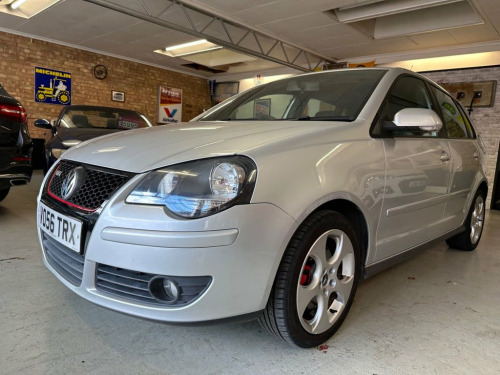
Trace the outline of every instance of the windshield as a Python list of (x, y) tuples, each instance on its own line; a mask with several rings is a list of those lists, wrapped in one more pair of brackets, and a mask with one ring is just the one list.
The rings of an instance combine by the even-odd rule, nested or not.
[(354, 121), (385, 72), (384, 70), (371, 69), (361, 70), (354, 69), (352, 70), (333, 71), (317, 74), (301, 75), (269, 83), (243, 93), (224, 102), (197, 120), (200, 121), (225, 121), (236, 120), (240, 121), (263, 120), (307, 120), (330, 121)]
[(83, 107), (69, 107), (62, 116), (59, 122), (59, 126), (67, 128), (92, 128), (124, 130), (143, 128), (152, 126), (151, 122), (143, 114), (133, 111), (123, 110), (115, 108), (93, 107)]

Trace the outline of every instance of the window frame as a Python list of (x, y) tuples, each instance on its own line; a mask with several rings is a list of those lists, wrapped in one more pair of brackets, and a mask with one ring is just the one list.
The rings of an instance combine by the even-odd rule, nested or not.
[(466, 113), (462, 105), (445, 90), (438, 86), (439, 85), (429, 83), (429, 86), (449, 97), (464, 119), (464, 124), (467, 136), (468, 137), (459, 137), (461, 138), (449, 137), (448, 130), (445, 125), (444, 115), (438, 100), (434, 92), (435, 91), (430, 90), (439, 110), (440, 111), (436, 111), (440, 118), (443, 123), (443, 127), (446, 131), (446, 135), (448, 139), (460, 140), (463, 139), (477, 139), (477, 133), (469, 117)]
[[(412, 78), (418, 80), (423, 83), (425, 89), (433, 110), (440, 118), (442, 122), (444, 120), (439, 108), (439, 113), (434, 109), (439, 107), (435, 97), (430, 87), (430, 83), (425, 79), (415, 75), (406, 73), (403, 73), (396, 77), (391, 85), (378, 109), (370, 127), (369, 135), (373, 138), (380, 138), (384, 139), (391, 138), (402, 138), (411, 139), (415, 138), (436, 139), (447, 139), (448, 135), (443, 124), (443, 126), (436, 136), (430, 137), (420, 133), (416, 133), (409, 135), (398, 135), (388, 131), (384, 131), (380, 123), (380, 119), (381, 113), (389, 98), (394, 88), (402, 78)], [(378, 125), (380, 134), (375, 134), (375, 130)]]

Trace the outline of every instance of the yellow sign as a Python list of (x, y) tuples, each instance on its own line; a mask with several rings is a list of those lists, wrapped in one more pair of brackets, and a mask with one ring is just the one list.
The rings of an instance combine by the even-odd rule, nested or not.
[(374, 67), (375, 65), (375, 60), (372, 61), (359, 63), (349, 63), (348, 66), (349, 68), (366, 67)]

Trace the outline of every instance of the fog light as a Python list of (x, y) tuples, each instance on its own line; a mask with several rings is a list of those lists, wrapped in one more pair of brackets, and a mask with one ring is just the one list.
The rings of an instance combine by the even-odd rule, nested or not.
[(178, 300), (179, 294), (179, 289), (177, 285), (171, 280), (167, 279), (163, 279), (163, 285), (164, 291), (166, 295), (170, 300), (174, 301)]
[(167, 277), (158, 276), (151, 279), (149, 283), (149, 288), (151, 295), (155, 297), (159, 301), (169, 304), (175, 304), (181, 298), (182, 294), (181, 288), (179, 286), (175, 281)]

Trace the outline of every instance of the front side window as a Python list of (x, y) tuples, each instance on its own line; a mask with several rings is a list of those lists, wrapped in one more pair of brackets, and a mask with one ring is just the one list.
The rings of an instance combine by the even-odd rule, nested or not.
[(467, 118), (461, 109), (449, 95), (434, 87), (431, 88), (435, 96), (443, 118), (443, 125), (447, 132), (449, 138), (467, 138), (473, 134), (471, 126)]
[[(378, 119), (371, 134), (378, 136), (388, 136), (384, 131), (382, 126), (384, 122), (393, 122), (395, 114), (403, 109), (410, 108), (424, 108), (434, 110), (433, 103), (425, 84), (421, 79), (410, 76), (404, 76), (399, 78), (390, 90), (379, 112)], [(438, 132), (418, 132), (396, 131), (392, 131), (390, 136), (438, 136)]]
[(227, 121), (236, 120), (240, 121), (261, 120), (271, 121), (275, 120), (354, 121), (385, 72), (385, 70), (369, 69), (365, 70), (349, 70), (297, 76), (269, 83), (229, 99), (197, 120), (202, 121)]

